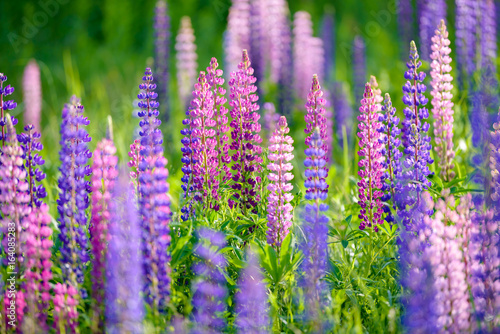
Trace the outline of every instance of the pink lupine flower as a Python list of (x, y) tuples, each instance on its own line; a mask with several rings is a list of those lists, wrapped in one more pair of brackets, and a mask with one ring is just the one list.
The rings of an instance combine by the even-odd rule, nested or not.
[(361, 207), (359, 217), (362, 221), (360, 225), (360, 229), (364, 229), (367, 227), (373, 227), (374, 231), (378, 231), (377, 225), (383, 224), (383, 220), (382, 215), (383, 211), (381, 198), (383, 194), (381, 190), (382, 186), (382, 177), (384, 170), (382, 162), (384, 158), (382, 155), (383, 144), (378, 140), (382, 135), (378, 130), (382, 125), (379, 121), (381, 106), (373, 92), (371, 85), (366, 83), (364, 97), (361, 101), (360, 114), (357, 118), (360, 123), (358, 127), (360, 131), (358, 133), (360, 149), (357, 154), (362, 158), (358, 164), (360, 168), (358, 174), (361, 179), (358, 183), (359, 191), (359, 204)]
[(451, 181), (455, 176), (453, 159), (455, 155), (453, 148), (453, 108), (454, 104), (450, 101), (453, 97), (451, 91), (453, 86), (450, 82), (454, 79), (450, 74), (452, 68), (450, 64), (452, 60), (450, 56), (451, 50), (449, 46), (450, 42), (444, 20), (441, 20), (440, 24), (435, 32), (435, 36), (432, 38), (431, 69), (430, 74), (432, 78), (431, 84), (432, 88), (431, 94), (433, 98), (431, 102), (433, 106), (432, 111), (434, 119), (434, 133), (435, 143), (434, 148), (439, 158), (438, 163), (441, 170), (440, 175), (447, 181)]
[(40, 132), (41, 111), (42, 105), (42, 98), (40, 74), (40, 69), (35, 60), (31, 60), (25, 68), (23, 76), (23, 92), (24, 98), (23, 100), (25, 109), (24, 112), (24, 121), (25, 125), (32, 124), (35, 128), (36, 131)]
[(57, 283), (54, 288), (54, 292), (55, 294), (53, 299), (54, 307), (54, 326), (56, 333), (74, 333), (78, 325), (78, 313), (77, 309), (78, 301), (78, 291), (69, 283)]
[(289, 172), (294, 168), (290, 162), (293, 158), (293, 140), (288, 134), (289, 130), (285, 116), (281, 116), (273, 133), (270, 139), (268, 158), (270, 162), (267, 167), (269, 171), (268, 177), (270, 181), (268, 188), (270, 192), (268, 200), (268, 221), (267, 240), (268, 244), (274, 247), (279, 251), (281, 244), (283, 240), (289, 232), (289, 229), (292, 223), (293, 213), (292, 215), (293, 208), (289, 202), (293, 199), (293, 195), (289, 192), (294, 188), (290, 182), (293, 178), (293, 174)]
[(179, 98), (183, 104), (187, 104), (190, 96), (191, 87), (192, 87), (196, 80), (197, 64), (197, 58), (194, 31), (192, 27), (190, 18), (184, 15), (181, 19), (180, 28), (176, 38), (176, 42), (175, 47), (176, 51), (177, 73), (177, 78), (179, 90)]

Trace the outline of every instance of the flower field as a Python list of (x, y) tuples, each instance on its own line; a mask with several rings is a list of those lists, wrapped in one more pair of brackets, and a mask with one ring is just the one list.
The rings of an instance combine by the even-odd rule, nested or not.
[[(207, 4), (188, 0), (183, 4), (158, 0), (146, 5), (107, 0), (101, 4), (48, 0), (26, 5), (1, 4), (0, 13), (10, 8), (23, 15), (21, 30), (7, 29), (6, 60), (0, 60), (0, 256), (0, 333), (500, 333), (500, 107), (498, 77), (498, 3), (491, 0), (403, 0), (369, 5), (371, 21), (348, 12), (357, 5), (332, 1), (238, 0), (212, 2), (214, 13), (204, 15)], [(57, 24), (71, 19), (86, 35), (69, 26), (58, 41), (46, 31)], [(48, 59), (42, 40), (61, 52), (61, 61)], [(88, 45), (79, 52), (57, 46)], [(144, 21), (147, 14), (148, 24), (133, 26), (137, 16)]]

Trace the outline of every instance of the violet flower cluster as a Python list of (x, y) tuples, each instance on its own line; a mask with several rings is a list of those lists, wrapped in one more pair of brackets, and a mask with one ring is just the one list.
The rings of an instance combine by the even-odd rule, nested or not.
[(146, 68), (143, 80), (139, 87), (141, 91), (138, 95), (141, 121), (140, 141), (141, 147), (138, 168), (140, 172), (138, 179), (138, 202), (140, 210), (142, 246), (144, 272), (148, 273), (144, 288), (144, 293), (146, 300), (153, 310), (154, 314), (164, 310), (169, 300), (170, 288), (170, 257), (168, 250), (171, 238), (169, 225), (171, 217), (170, 204), (170, 199), (167, 193), (169, 188), (167, 181), (168, 173), (166, 167), (167, 161), (163, 155), (163, 136), (159, 127), (162, 122), (158, 119), (159, 113), (158, 108), (159, 104), (156, 100), (157, 96), (155, 92), (156, 86), (153, 82), (153, 76), (150, 68)]
[[(59, 197), (57, 201), (59, 227), (60, 231), (59, 238), (61, 242), (60, 250), (64, 277), (68, 280), (73, 288), (80, 289), (83, 282), (83, 272), (85, 264), (89, 261), (87, 246), (88, 241), (86, 228), (87, 224), (86, 211), (89, 205), (89, 194), (91, 190), (90, 182), (85, 179), (91, 174), (91, 168), (87, 164), (92, 155), (87, 146), (91, 139), (84, 127), (91, 123), (83, 115), (84, 109), (79, 100), (74, 95), (62, 110), (61, 135), (60, 145), (61, 149), (59, 153), (61, 162), (59, 170), (61, 174), (58, 180), (58, 186), (60, 190)], [(87, 293), (82, 289), (82, 298)]]
[(236, 313), (237, 311), (236, 325), (240, 333), (259, 334), (264, 334), (269, 333), (269, 325), (268, 306), (266, 289), (266, 285), (263, 280), (264, 278), (259, 265), (258, 260), (252, 252), (248, 252), (248, 256), (247, 267), (241, 272), (238, 284), (239, 290), (236, 294)]
[(135, 192), (129, 183), (125, 170), (121, 170), (113, 191), (111, 193), (109, 226), (108, 230), (109, 242), (106, 257), (106, 287), (105, 291), (106, 305), (106, 330), (111, 334), (116, 334), (125, 332), (136, 333), (142, 333), (142, 321), (145, 313), (141, 293), (141, 288), (143, 284), (143, 272), (141, 254), (141, 241), (137, 236), (141, 235), (136, 202), (134, 197)]
[(93, 154), (93, 158), (91, 182), (92, 195), (91, 200), (92, 205), (90, 226), (89, 228), (92, 258), (92, 269), (91, 273), (92, 283), (92, 296), (95, 302), (94, 309), (94, 315), (98, 316), (103, 314), (104, 293), (105, 281), (105, 271), (108, 236), (108, 227), (110, 219), (109, 207), (115, 180), (117, 176), (116, 166), (118, 161), (116, 154), (116, 148), (112, 140), (108, 139), (104, 139), (99, 142)]
[(428, 47), (432, 44), (431, 41), (432, 36), (434, 36), (435, 27), (438, 26), (440, 21), (446, 19), (446, 0), (422, 0), (417, 2), (417, 11), (419, 23), (420, 36), (420, 40), (422, 59), (429, 60), (430, 51)]
[(196, 80), (197, 60), (196, 48), (194, 32), (192, 27), (190, 18), (186, 16), (181, 18), (180, 27), (176, 39), (175, 49), (176, 51), (177, 81), (179, 92), (179, 97), (182, 105), (187, 105), (189, 101), (189, 95), (192, 87)]
[(30, 203), (30, 207), (40, 207), (44, 198), (47, 196), (46, 190), (41, 182), (46, 178), (46, 175), (39, 167), (43, 165), (45, 161), (39, 154), (34, 152), (39, 152), (43, 149), (43, 145), (40, 142), (41, 133), (36, 132), (33, 125), (30, 124), (24, 127), (26, 133), (22, 133), (17, 136), (23, 150), (23, 160), (25, 161), (24, 166), (27, 172), (28, 183), (29, 187)]
[(41, 131), (41, 124), (42, 96), (40, 74), (40, 68), (35, 60), (31, 60), (26, 66), (23, 75), (23, 91), (24, 113), (23, 113), (25, 125), (32, 124), (35, 130), (39, 132)]
[[(306, 168), (305, 175), (306, 179), (305, 184), (307, 191), (305, 197), (307, 203), (305, 207), (304, 218), (304, 234), (307, 238), (302, 244), (302, 249), (304, 256), (304, 260), (302, 265), (305, 276), (302, 281), (302, 285), (305, 290), (307, 317), (317, 322), (324, 302), (324, 296), (322, 295), (324, 282), (322, 280), (326, 272), (327, 262), (327, 256), (328, 218), (323, 214), (328, 210), (329, 206), (323, 203), (326, 199), (328, 186), (325, 180), (327, 173), (325, 156), (326, 152), (323, 148), (323, 144), (318, 127), (313, 132), (310, 141), (309, 146), (305, 151), (306, 159), (304, 163)], [(317, 332), (321, 332), (321, 328), (316, 328)], [(316, 327), (322, 325), (316, 322)]]
[(231, 73), (231, 78), (229, 82), (230, 90), (230, 105), (232, 108), (230, 112), (232, 119), (230, 124), (231, 128), (231, 137), (232, 141), (230, 147), (234, 152), (231, 158), (234, 162), (231, 168), (233, 172), (231, 188), (234, 190), (232, 197), (228, 202), (231, 209), (238, 205), (245, 215), (248, 209), (255, 213), (255, 208), (260, 199), (259, 191), (261, 180), (260, 176), (262, 159), (260, 156), (262, 149), (259, 145), (262, 141), (259, 133), (261, 129), (259, 122), (260, 115), (258, 114), (259, 106), (257, 105), (258, 95), (255, 93), (257, 88), (255, 85), (256, 79), (253, 75), (253, 70), (246, 50), (243, 50), (242, 62), (239, 65), (239, 71)]
[(169, 71), (170, 41), (170, 19), (167, 12), (167, 2), (164, 0), (158, 0), (155, 7), (154, 25), (155, 47), (155, 70), (157, 74), (157, 81), (159, 100), (163, 108), (163, 116), (165, 120), (169, 120), (168, 100)]
[(294, 186), (290, 182), (293, 178), (291, 171), (294, 168), (290, 162), (293, 158), (293, 139), (287, 134), (289, 130), (285, 116), (281, 116), (273, 133), (270, 139), (268, 158), (270, 162), (267, 167), (269, 171), (268, 177), (271, 183), (267, 187), (270, 192), (267, 209), (268, 213), (268, 221), (267, 240), (268, 244), (274, 247), (279, 251), (282, 241), (288, 234), (292, 223), (293, 213), (293, 207), (289, 202), (293, 199), (293, 195), (290, 193)]
[[(402, 101), (408, 106), (404, 109), (405, 119), (402, 124), (404, 153), (403, 170), (399, 175), (398, 180), (398, 195), (396, 198), (398, 210), (398, 215), (402, 221), (403, 225), (409, 228), (418, 225), (413, 223), (418, 215), (412, 213), (412, 209), (418, 209), (421, 195), (431, 184), (427, 177), (431, 172), (428, 165), (434, 162), (429, 153), (433, 146), (430, 144), (431, 138), (426, 134), (429, 129), (429, 125), (425, 120), (429, 115), (428, 110), (424, 107), (428, 101), (424, 94), (426, 90), (426, 85), (422, 83), (425, 78), (425, 73), (418, 70), (421, 64), (415, 43), (412, 40), (410, 48), (410, 59), (407, 63), (408, 71), (405, 72), (405, 78), (408, 80), (403, 87), (404, 96)], [(410, 206), (409, 210), (406, 206)]]
[(383, 204), (381, 200), (383, 193), (381, 190), (382, 186), (382, 176), (384, 172), (382, 149), (385, 147), (380, 139), (383, 135), (380, 131), (382, 125), (379, 121), (381, 107), (374, 93), (371, 85), (367, 82), (359, 110), (361, 114), (357, 118), (360, 123), (358, 125), (360, 132), (358, 132), (360, 150), (359, 148), (358, 154), (361, 158), (358, 164), (360, 168), (358, 174), (361, 179), (358, 183), (359, 203), (361, 207), (359, 217), (361, 221), (359, 228), (363, 230), (367, 227), (378, 231), (378, 225), (383, 224)]
[(232, 0), (232, 4), (229, 10), (227, 21), (227, 29), (224, 38), (225, 60), (226, 73), (232, 73), (238, 70), (241, 57), (241, 50), (245, 49), (247, 50), (251, 48), (250, 31), (250, 4), (249, 0)]
[[(401, 141), (399, 137), (401, 131), (398, 126), (399, 124), (399, 119), (396, 115), (396, 109), (393, 105), (389, 94), (386, 93), (384, 103), (382, 107), (383, 112), (378, 119), (382, 124), (378, 130), (383, 136), (378, 140), (382, 145), (381, 154), (387, 158), (382, 161), (382, 167), (384, 171), (381, 177), (382, 186), (380, 190), (383, 192), (382, 201), (388, 203), (382, 208), (386, 214), (385, 220), (389, 223), (395, 222), (391, 209), (396, 210), (395, 194), (396, 190), (396, 180), (402, 171), (401, 165), (400, 161), (403, 155), (399, 148), (401, 144)], [(389, 206), (389, 202), (392, 202), (391, 205)]]
[[(10, 95), (14, 92), (14, 88), (10, 85), (4, 86), (5, 81), (7, 81), (7, 76), (0, 72), (0, 127), (2, 128), (0, 136), (0, 140), (2, 140), (2, 148), (5, 144), (6, 138), (6, 129), (5, 129), (7, 122), (6, 115), (5, 113), (16, 108), (17, 104), (14, 100), (5, 100), (5, 97)], [(18, 123), (17, 118), (11, 117), (14, 126)]]
[(450, 101), (453, 97), (451, 91), (454, 86), (450, 83), (454, 78), (450, 75), (451, 69), (450, 42), (444, 21), (442, 19), (432, 39), (432, 52), (430, 56), (432, 60), (430, 74), (432, 78), (431, 84), (432, 88), (431, 94), (433, 98), (431, 102), (433, 106), (432, 110), (434, 121), (435, 150), (439, 158), (440, 175), (446, 181), (451, 181), (455, 176), (453, 160), (455, 156), (453, 148), (453, 112), (454, 103)]
[(220, 250), (225, 247), (225, 238), (224, 234), (203, 227), (199, 232), (200, 241), (196, 249), (195, 253), (202, 261), (194, 265), (193, 270), (197, 277), (193, 285), (193, 294), (192, 303), (194, 308), (193, 315), (193, 319), (196, 324), (192, 332), (193, 334), (218, 333), (223, 332), (225, 326), (225, 322), (222, 313), (226, 310), (225, 301), (227, 294), (227, 290), (225, 284), (226, 280), (223, 274), (227, 265), (226, 261)]
[[(37, 324), (43, 331), (48, 331), (47, 324), (49, 302), (51, 299), (50, 291), (51, 289), (50, 282), (52, 275), (51, 249), (53, 245), (52, 237), (52, 229), (48, 226), (51, 220), (48, 206), (44, 203), (37, 207), (33, 208), (31, 213), (23, 219), (23, 226), (24, 252), (26, 256), (24, 275), (25, 280), (24, 285), (26, 294), (25, 299), (27, 305), (28, 313), (32, 318), (31, 324)], [(31, 331), (35, 332), (34, 327)]]

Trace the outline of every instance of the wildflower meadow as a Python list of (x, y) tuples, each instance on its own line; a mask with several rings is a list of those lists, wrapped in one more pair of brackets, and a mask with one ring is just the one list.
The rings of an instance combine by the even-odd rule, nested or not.
[(282, 0), (146, 1), (117, 0), (89, 1), (43, 0), (0, 3), (2, 33), (0, 59), (0, 333), (245, 333), (500, 333), (500, 107), (498, 73), (498, 2), (493, 0), (301, 1)]

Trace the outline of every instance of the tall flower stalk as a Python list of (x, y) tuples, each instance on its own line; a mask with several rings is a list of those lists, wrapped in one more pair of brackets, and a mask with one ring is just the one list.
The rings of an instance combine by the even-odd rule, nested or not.
[(26, 66), (23, 75), (23, 89), (24, 113), (24, 125), (32, 124), (35, 130), (39, 132), (41, 131), (41, 124), (42, 96), (40, 74), (40, 69), (36, 61), (33, 58)]
[(293, 174), (289, 172), (294, 168), (290, 162), (293, 158), (293, 140), (288, 134), (289, 130), (285, 116), (281, 116), (273, 133), (270, 139), (269, 151), (268, 158), (270, 162), (267, 167), (269, 171), (268, 177), (270, 181), (268, 189), (271, 193), (268, 199), (268, 221), (267, 240), (268, 244), (276, 248), (279, 255), (282, 241), (287, 235), (292, 222), (293, 214), (292, 215), (293, 208), (289, 202), (293, 199), (293, 195), (289, 192), (294, 188), (289, 182), (293, 179)]
[(455, 176), (453, 159), (455, 155), (453, 148), (453, 102), (450, 102), (454, 95), (450, 92), (454, 86), (450, 83), (453, 79), (450, 74), (451, 70), (450, 42), (444, 20), (441, 20), (440, 24), (435, 32), (435, 36), (432, 39), (432, 52), (430, 56), (432, 60), (430, 74), (432, 78), (431, 85), (433, 87), (431, 94), (433, 98), (431, 102), (433, 106), (432, 110), (434, 121), (435, 150), (439, 158), (438, 163), (441, 177), (446, 181), (451, 181)]
[(187, 104), (190, 96), (191, 87), (196, 82), (197, 59), (195, 39), (194, 31), (191, 24), (191, 19), (185, 15), (181, 20), (179, 31), (176, 37), (176, 41), (175, 48), (176, 52), (177, 80), (178, 84), (180, 101), (185, 105)]
[(230, 147), (233, 152), (232, 159), (234, 163), (231, 168), (233, 172), (231, 188), (234, 190), (233, 195), (229, 202), (231, 209), (238, 205), (245, 216), (249, 211), (256, 212), (255, 208), (260, 200), (260, 189), (261, 177), (260, 177), (262, 158), (260, 156), (262, 149), (259, 145), (262, 141), (259, 134), (261, 127), (258, 122), (260, 115), (256, 112), (260, 109), (257, 103), (258, 97), (255, 93), (257, 89), (255, 85), (256, 79), (253, 75), (253, 69), (249, 60), (247, 51), (243, 50), (242, 62), (239, 65), (239, 70), (235, 72), (231, 73), (231, 78), (229, 82), (231, 99), (230, 104), (232, 108), (230, 112), (232, 119), (230, 124), (231, 128), (231, 137), (232, 141)]
[(159, 104), (156, 100), (157, 96), (155, 92), (156, 86), (153, 82), (153, 76), (150, 68), (146, 68), (143, 81), (139, 86), (141, 91), (138, 95), (141, 121), (140, 142), (141, 146), (138, 168), (140, 172), (138, 186), (138, 198), (141, 227), (144, 272), (148, 273), (144, 288), (144, 293), (146, 300), (153, 310), (153, 314), (157, 317), (159, 312), (164, 310), (169, 300), (170, 290), (170, 257), (168, 250), (171, 238), (169, 225), (171, 218), (170, 199), (167, 193), (169, 188), (167, 181), (168, 173), (166, 167), (167, 161), (163, 155), (163, 136), (159, 127), (161, 123), (158, 110)]
[(379, 121), (381, 107), (374, 94), (371, 86), (368, 82), (365, 86), (365, 92), (359, 109), (361, 113), (357, 118), (359, 122), (358, 127), (360, 131), (358, 133), (360, 149), (357, 154), (362, 158), (358, 164), (360, 168), (358, 174), (361, 179), (358, 183), (359, 199), (359, 204), (361, 208), (359, 216), (361, 220), (360, 227), (361, 230), (373, 227), (374, 231), (378, 231), (378, 225), (383, 224), (383, 204), (380, 198), (384, 195), (381, 190), (382, 186), (382, 176), (384, 172), (383, 163), (384, 158), (382, 154), (383, 144), (379, 139), (384, 136), (379, 131), (382, 125)]
[[(87, 220), (86, 211), (89, 205), (89, 194), (91, 190), (90, 182), (85, 179), (91, 174), (91, 168), (87, 164), (92, 155), (87, 146), (91, 139), (84, 127), (91, 123), (83, 115), (84, 109), (79, 100), (74, 96), (70, 99), (70, 103), (65, 105), (62, 112), (61, 137), (60, 143), (61, 147), (60, 154), (61, 165), (59, 169), (61, 174), (58, 180), (60, 192), (57, 202), (59, 215), (58, 219), (60, 232), (59, 237), (61, 244), (60, 250), (63, 267), (63, 274), (65, 278), (74, 289), (80, 290), (84, 278), (83, 273), (84, 267), (90, 259), (87, 250), (88, 243), (87, 232)], [(86, 292), (81, 288), (81, 292), (84, 297)]]

